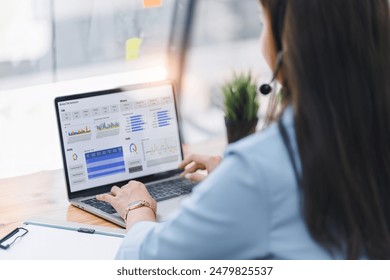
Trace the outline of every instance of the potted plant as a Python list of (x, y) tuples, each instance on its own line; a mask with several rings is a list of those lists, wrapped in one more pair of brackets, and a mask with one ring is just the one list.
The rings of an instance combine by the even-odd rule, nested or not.
[(234, 142), (255, 132), (258, 121), (257, 115), (260, 105), (258, 97), (256, 84), (252, 78), (251, 72), (247, 74), (234, 74), (233, 79), (223, 86), (225, 121), (227, 132), (228, 142), (229, 144)]

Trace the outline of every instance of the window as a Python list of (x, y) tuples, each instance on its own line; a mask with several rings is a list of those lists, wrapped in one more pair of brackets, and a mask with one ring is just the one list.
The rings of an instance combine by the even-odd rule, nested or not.
[(0, 6), (0, 89), (17, 87), (27, 85), (41, 83), (46, 83), (52, 81), (51, 71), (53, 64), (52, 37), (50, 7), (50, 0), (15, 1), (11, 0), (2, 0)]
[[(20, 87), (52, 82), (144, 69), (161, 66), (166, 66), (167, 54), (176, 4), (176, 0), (165, 0), (160, 7), (145, 8), (142, 0), (117, 0), (113, 1), (103, 0), (38, 0), (24, 1), (2, 0), (0, 6), (0, 89)], [(140, 43), (139, 54), (134, 53), (129, 56), (129, 52), (136, 52)], [(129, 39), (138, 39), (138, 41), (128, 42)]]

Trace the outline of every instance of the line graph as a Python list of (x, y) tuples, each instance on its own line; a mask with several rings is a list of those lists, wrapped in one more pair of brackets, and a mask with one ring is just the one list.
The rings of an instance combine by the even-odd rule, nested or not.
[(115, 121), (117, 122), (103, 122), (96, 126), (97, 130), (100, 131), (106, 130), (119, 128), (120, 126), (119, 122)]
[(102, 122), (95, 125), (97, 130), (97, 134), (96, 137), (97, 139), (106, 137), (118, 135), (120, 131), (120, 123), (117, 121), (109, 121), (105, 122)]
[(173, 162), (177, 161), (179, 152), (178, 141), (174, 136), (169, 138), (165, 138), (153, 140), (144, 141), (142, 144), (144, 153), (144, 158), (147, 163), (147, 166), (150, 167), (166, 163)]

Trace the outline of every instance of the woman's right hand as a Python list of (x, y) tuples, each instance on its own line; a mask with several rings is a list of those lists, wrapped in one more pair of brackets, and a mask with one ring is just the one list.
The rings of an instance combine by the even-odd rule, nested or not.
[(185, 169), (181, 175), (181, 176), (193, 181), (197, 181), (198, 182), (203, 180), (207, 175), (204, 175), (196, 171), (202, 170), (206, 170), (208, 174), (214, 170), (222, 160), (221, 156), (216, 156), (200, 155), (194, 154), (187, 157), (183, 160), (179, 166), (179, 169)]

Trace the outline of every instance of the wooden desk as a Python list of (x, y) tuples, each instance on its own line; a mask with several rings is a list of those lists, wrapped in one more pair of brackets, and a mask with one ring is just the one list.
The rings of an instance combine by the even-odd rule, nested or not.
[[(21, 224), (26, 220), (33, 217), (39, 217), (62, 221), (69, 221), (109, 227), (118, 227), (118, 226), (96, 216), (70, 205), (67, 199), (64, 174), (62, 170), (44, 171), (29, 175), (0, 180), (0, 238), (4, 236), (13, 229)], [(226, 144), (225, 139), (220, 139), (205, 143), (189, 146), (184, 148), (185, 154), (199, 153), (204, 154), (222, 154)]]

